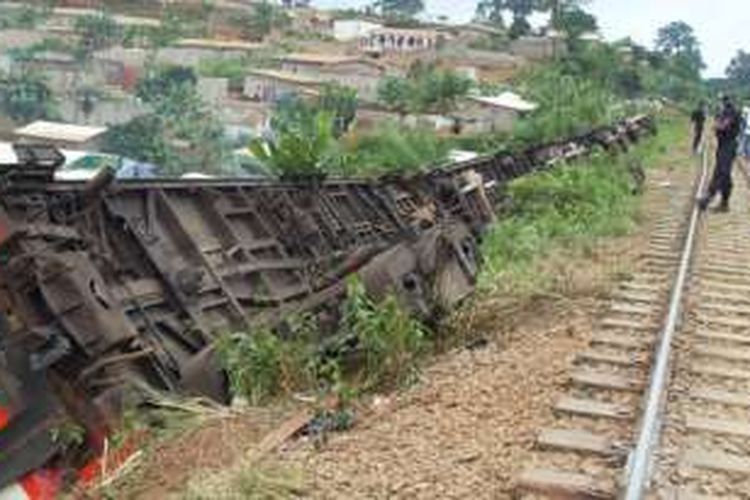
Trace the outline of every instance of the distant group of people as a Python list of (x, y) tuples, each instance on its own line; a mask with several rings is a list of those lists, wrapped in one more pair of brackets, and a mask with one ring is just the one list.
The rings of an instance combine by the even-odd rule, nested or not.
[[(750, 106), (746, 106), (740, 111), (729, 96), (725, 95), (721, 99), (720, 109), (714, 117), (714, 131), (716, 136), (717, 144), (715, 167), (707, 192), (698, 201), (701, 210), (706, 210), (716, 195), (721, 194), (721, 200), (718, 211), (728, 211), (732, 188), (732, 166), (738, 154), (744, 158), (750, 169)], [(701, 102), (691, 115), (694, 130), (693, 147), (694, 152), (699, 151), (703, 142), (705, 123), (707, 119), (707, 108), (705, 102)]]

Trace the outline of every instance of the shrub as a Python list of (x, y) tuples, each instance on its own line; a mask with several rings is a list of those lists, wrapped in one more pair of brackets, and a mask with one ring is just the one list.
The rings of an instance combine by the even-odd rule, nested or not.
[(218, 345), (218, 351), (229, 376), (231, 386), (235, 394), (243, 396), (253, 405), (258, 405), (281, 393), (305, 387), (308, 381), (308, 370), (313, 359), (310, 347), (303, 342), (283, 341), (269, 329), (265, 328), (252, 332), (239, 332), (221, 336)]
[(426, 332), (422, 324), (411, 316), (398, 302), (394, 296), (389, 296), (380, 304), (375, 303), (368, 297), (360, 280), (356, 276), (349, 279), (347, 285), (347, 299), (344, 310), (344, 328), (356, 336), (359, 348), (364, 358), (364, 364), (361, 368), (365, 388), (374, 388), (393, 383), (399, 385), (410, 382), (416, 373), (418, 356), (423, 352), (426, 342)]
[(559, 168), (516, 180), (507, 188), (511, 204), (508, 215), (489, 231), (483, 243), (485, 267), (480, 278), (480, 287), (486, 289), (509, 287), (521, 282), (532, 282), (535, 277), (529, 273), (530, 263), (556, 245), (576, 245), (595, 237), (622, 235), (631, 227), (635, 217), (634, 182), (630, 166), (631, 156), (615, 159), (608, 156), (598, 156), (588, 160), (587, 164)]
[(449, 143), (443, 141), (431, 130), (423, 128), (412, 129), (392, 124), (382, 126), (375, 131), (352, 139), (344, 145), (343, 150), (346, 157), (338, 167), (341, 173), (351, 175), (362, 175), (366, 176), (396, 173), (416, 172), (444, 162), (447, 158), (450, 147)]

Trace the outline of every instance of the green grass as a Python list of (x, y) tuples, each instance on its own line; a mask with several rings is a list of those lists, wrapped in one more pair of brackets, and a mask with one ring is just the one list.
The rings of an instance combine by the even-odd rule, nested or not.
[(582, 249), (598, 238), (625, 235), (635, 226), (638, 213), (637, 185), (631, 170), (655, 164), (678, 141), (685, 141), (685, 124), (679, 120), (668, 120), (661, 124), (659, 135), (639, 145), (625, 155), (614, 157), (601, 153), (576, 164), (557, 168), (514, 181), (508, 186), (507, 194), (511, 201), (509, 210), (487, 234), (482, 247), (485, 264), (480, 276), (479, 289), (485, 292), (501, 291), (510, 293), (535, 290), (542, 286), (546, 277), (539, 274), (534, 265), (539, 259), (561, 248)]
[(427, 170), (445, 162), (451, 147), (451, 143), (438, 137), (434, 131), (423, 128), (408, 128), (395, 123), (390, 123), (370, 132), (342, 141), (341, 160), (334, 169), (341, 175), (369, 177), (387, 174), (408, 174)]
[[(417, 361), (427, 345), (427, 331), (419, 321), (411, 317), (393, 295), (378, 303), (368, 297), (360, 280), (354, 275), (348, 280), (347, 297), (342, 306), (342, 320), (337, 332), (329, 337), (330, 342), (321, 344), (315, 326), (311, 321), (294, 319), (289, 322), (289, 340), (282, 339), (270, 329), (263, 328), (250, 332), (237, 332), (220, 336), (218, 351), (234, 393), (246, 398), (251, 405), (265, 404), (275, 397), (299, 391), (334, 393), (343, 401), (352, 399), (353, 395), (365, 391), (402, 386), (412, 381), (417, 371)], [(356, 339), (355, 350), (335, 348), (336, 339)]]

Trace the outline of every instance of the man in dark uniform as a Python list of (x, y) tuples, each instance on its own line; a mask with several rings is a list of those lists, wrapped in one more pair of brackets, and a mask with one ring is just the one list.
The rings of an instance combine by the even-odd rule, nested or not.
[(702, 139), (705, 121), (706, 119), (705, 102), (701, 101), (696, 109), (691, 113), (691, 121), (693, 124), (694, 132), (693, 147), (693, 151), (697, 153)]
[(728, 96), (723, 96), (721, 110), (715, 119), (715, 131), (717, 139), (716, 166), (707, 193), (699, 202), (700, 209), (705, 210), (717, 192), (721, 193), (722, 200), (719, 207), (719, 211), (729, 211), (729, 200), (732, 188), (731, 172), (733, 163), (737, 153), (738, 145), (737, 140), (741, 126), (741, 116)]

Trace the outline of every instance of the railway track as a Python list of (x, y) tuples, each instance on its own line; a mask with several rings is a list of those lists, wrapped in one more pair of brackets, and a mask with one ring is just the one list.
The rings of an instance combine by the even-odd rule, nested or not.
[(742, 367), (750, 360), (750, 335), (743, 336), (750, 328), (750, 268), (744, 268), (750, 258), (750, 226), (747, 189), (738, 189), (733, 213), (701, 217), (694, 206), (694, 197), (705, 181), (708, 153), (699, 160), (697, 182), (690, 183), (690, 173), (650, 208), (656, 221), (650, 231), (647, 246), (632, 277), (619, 285), (604, 316), (585, 351), (576, 354), (566, 386), (553, 408), (554, 420), (538, 432), (532, 459), (518, 479), (516, 489), (518, 498), (690, 498), (692, 494), (702, 498), (750, 498), (750, 459), (746, 458), (750, 436), (750, 420), (741, 414), (750, 407), (750, 370)]
[(688, 312), (678, 341), (674, 346), (674, 367), (665, 412), (663, 435), (654, 466), (654, 479), (650, 494), (651, 498), (720, 499), (750, 499), (750, 315), (750, 221), (747, 214), (750, 209), (750, 192), (743, 182), (733, 200), (733, 212), (705, 218), (702, 223), (702, 235), (696, 249), (694, 268), (687, 299)]

